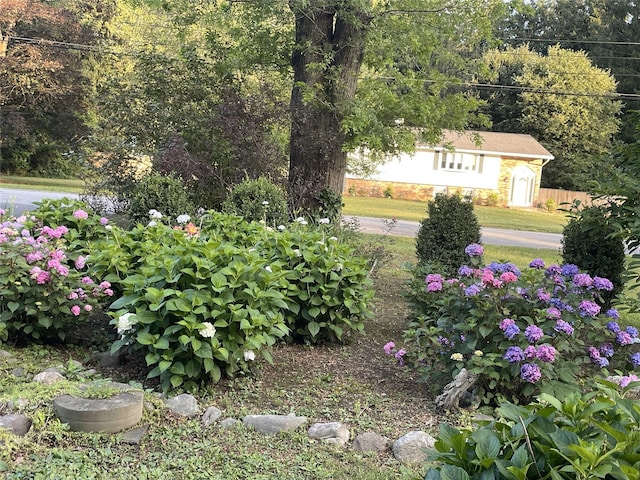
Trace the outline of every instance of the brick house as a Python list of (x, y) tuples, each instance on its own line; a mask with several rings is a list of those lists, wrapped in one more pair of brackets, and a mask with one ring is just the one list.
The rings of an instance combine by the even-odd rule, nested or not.
[(464, 195), (472, 195), (477, 202), (517, 207), (529, 207), (536, 206), (543, 166), (554, 158), (549, 152), (530, 135), (509, 133), (468, 131), (463, 133), (445, 130), (442, 141), (436, 145), (417, 145), (415, 153), (395, 155), (378, 168), (375, 174), (367, 178), (360, 178), (347, 174), (345, 179), (344, 194), (367, 196), (386, 196), (415, 200), (427, 200), (440, 193), (451, 193), (458, 192)]

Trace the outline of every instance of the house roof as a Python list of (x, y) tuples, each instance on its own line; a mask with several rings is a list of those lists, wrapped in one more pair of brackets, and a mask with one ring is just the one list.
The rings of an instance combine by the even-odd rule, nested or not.
[[(448, 130), (443, 130), (443, 140), (438, 144), (431, 147), (451, 147), (458, 151), (466, 151), (481, 152), (487, 154), (507, 155), (517, 157), (543, 159), (551, 160), (555, 157), (530, 135), (526, 134), (472, 131), (459, 132)], [(481, 139), (481, 145), (476, 145), (476, 139)]]

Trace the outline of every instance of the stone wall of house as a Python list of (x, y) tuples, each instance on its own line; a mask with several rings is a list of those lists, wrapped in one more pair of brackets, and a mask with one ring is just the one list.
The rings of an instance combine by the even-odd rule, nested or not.
[[(500, 205), (508, 206), (513, 170), (517, 167), (523, 165), (522, 159), (513, 159), (502, 157), (500, 167), (500, 171), (498, 183), (498, 193), (500, 200)], [(537, 206), (538, 201), (537, 199), (540, 186), (542, 167), (542, 163), (538, 161), (536, 162), (530, 162), (526, 164), (531, 170), (535, 172), (536, 178), (536, 183), (534, 189), (535, 194), (534, 195), (532, 206)]]

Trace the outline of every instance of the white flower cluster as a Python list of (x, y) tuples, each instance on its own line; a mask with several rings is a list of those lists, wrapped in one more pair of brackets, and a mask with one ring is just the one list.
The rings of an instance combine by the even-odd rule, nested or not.
[(122, 335), (133, 328), (133, 326), (138, 323), (136, 317), (134, 313), (129, 312), (124, 314), (119, 317), (116, 325), (118, 335)]
[(244, 357), (245, 361), (251, 361), (255, 360), (256, 356), (254, 351), (252, 350), (248, 350), (244, 352)]
[(306, 225), (309, 223), (302, 217), (297, 217), (295, 221), (300, 224), (302, 225)]
[(199, 332), (202, 337), (207, 338), (211, 338), (215, 336), (216, 332), (216, 328), (209, 322), (204, 322), (201, 324), (205, 327), (199, 330)]
[(151, 219), (162, 219), (163, 217), (162, 212), (161, 214), (158, 210), (152, 209), (148, 211), (148, 213)]
[(176, 219), (176, 220), (179, 225), (183, 225), (188, 223), (189, 221), (190, 223), (191, 217), (187, 214), (182, 214), (184, 215), (179, 215)]

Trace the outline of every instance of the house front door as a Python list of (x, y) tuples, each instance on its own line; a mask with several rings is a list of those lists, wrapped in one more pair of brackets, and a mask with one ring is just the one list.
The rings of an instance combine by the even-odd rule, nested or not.
[(536, 176), (534, 171), (527, 167), (523, 166), (518, 166), (513, 171), (511, 181), (511, 188), (509, 200), (509, 206), (520, 207), (531, 207), (533, 203), (535, 185), (536, 183)]

